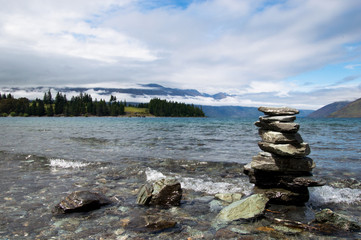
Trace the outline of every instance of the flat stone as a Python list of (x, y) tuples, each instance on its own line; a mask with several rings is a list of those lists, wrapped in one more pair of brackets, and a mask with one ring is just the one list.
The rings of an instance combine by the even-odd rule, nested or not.
[(284, 133), (280, 132), (272, 131), (267, 130), (259, 129), (259, 134), (264, 142), (273, 143), (301, 143), (304, 141), (299, 133)]
[(264, 212), (266, 205), (269, 199), (264, 195), (262, 194), (255, 194), (251, 196), (242, 200), (237, 201), (222, 209), (220, 213), (217, 215), (216, 220), (217, 222), (221, 222), (225, 223), (230, 222), (235, 220), (246, 219), (250, 219), (256, 217), (260, 215)]
[(290, 122), (281, 122), (277, 121), (273, 122), (264, 122), (258, 121), (254, 123), (258, 127), (259, 127), (264, 130), (269, 130), (281, 132), (292, 133), (296, 133), (299, 129), (300, 125), (298, 123)]
[(307, 172), (311, 171), (315, 167), (315, 163), (311, 158), (305, 157), (296, 158), (294, 157), (282, 157), (266, 152), (260, 152), (258, 155), (253, 157), (251, 164), (251, 168), (259, 170), (267, 171), (290, 172), (295, 172), (293, 171), (302, 172)]
[(277, 144), (269, 143), (262, 141), (258, 142), (259, 147), (263, 150), (263, 151), (272, 153), (278, 155), (283, 156), (298, 157), (302, 157), (306, 156), (310, 154), (310, 149), (308, 143), (290, 144)]
[(309, 192), (307, 188), (307, 187), (300, 189), (299, 188), (297, 192), (281, 188), (275, 188), (263, 189), (258, 187), (254, 187), (254, 192), (258, 194), (262, 194), (266, 195), (269, 199), (269, 203), (281, 204), (288, 205), (304, 205), (309, 199)]
[(274, 107), (260, 107), (257, 109), (267, 115), (272, 116), (290, 115), (298, 114), (300, 112), (296, 109), (287, 107), (278, 107), (280, 108)]
[(94, 192), (86, 191), (77, 191), (70, 194), (66, 197), (58, 204), (56, 205), (54, 209), (54, 213), (58, 213), (59, 214), (63, 213), (82, 212), (86, 212), (94, 210), (99, 208), (104, 205), (110, 204), (111, 202), (109, 199), (102, 195)]
[(262, 122), (273, 122), (277, 121), (282, 122), (292, 122), (297, 118), (293, 115), (286, 115), (284, 116), (263, 116), (259, 117), (259, 120)]

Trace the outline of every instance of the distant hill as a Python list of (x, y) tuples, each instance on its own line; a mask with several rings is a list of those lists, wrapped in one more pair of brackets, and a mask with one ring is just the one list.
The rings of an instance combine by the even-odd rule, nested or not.
[(329, 117), (336, 118), (361, 118), (361, 98), (348, 104), (342, 108), (330, 114)]
[(343, 108), (351, 102), (345, 101), (341, 102), (335, 102), (327, 105), (313, 112), (306, 117), (317, 118), (326, 118), (330, 116), (333, 113)]

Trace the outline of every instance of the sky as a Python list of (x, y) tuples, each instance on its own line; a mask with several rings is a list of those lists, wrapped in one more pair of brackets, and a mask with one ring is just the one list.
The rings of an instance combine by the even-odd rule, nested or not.
[(210, 99), (192, 99), (197, 103), (208, 105), (271, 106), (289, 106), (304, 109), (316, 109), (336, 101), (355, 100), (361, 97), (361, 5), (359, 0), (159, 0), (13, 0), (0, 0), (0, 88), (45, 86), (50, 87), (106, 87), (113, 88), (153, 83), (175, 88), (196, 89), (201, 92), (211, 94), (223, 92), (233, 96), (218, 101)]

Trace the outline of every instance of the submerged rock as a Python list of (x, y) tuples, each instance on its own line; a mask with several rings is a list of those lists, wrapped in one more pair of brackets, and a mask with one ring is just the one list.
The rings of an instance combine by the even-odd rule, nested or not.
[(250, 219), (262, 215), (265, 209), (266, 205), (269, 200), (265, 195), (261, 194), (255, 194), (242, 200), (237, 201), (222, 209), (220, 213), (216, 216), (216, 222), (221, 223), (225, 223), (241, 219)]
[(103, 195), (96, 193), (88, 191), (77, 191), (70, 194), (61, 201), (61, 202), (56, 205), (54, 209), (54, 213), (62, 214), (63, 213), (82, 212), (86, 212), (94, 210), (99, 208), (104, 205), (107, 205), (111, 203), (111, 201)]
[(177, 222), (167, 217), (155, 215), (138, 215), (127, 222), (126, 228), (127, 228), (138, 231), (139, 232), (157, 232), (176, 227)]
[(349, 220), (346, 216), (336, 213), (329, 209), (324, 209), (321, 211), (316, 213), (314, 222), (317, 223), (327, 224), (342, 230), (347, 231), (357, 231), (361, 230), (361, 226), (359, 223)]
[(138, 194), (137, 200), (137, 204), (142, 205), (151, 205), (172, 206), (179, 206), (181, 199), (182, 195), (182, 191), (181, 184), (176, 179), (172, 178), (166, 178), (157, 181), (152, 184), (146, 184), (141, 187)]

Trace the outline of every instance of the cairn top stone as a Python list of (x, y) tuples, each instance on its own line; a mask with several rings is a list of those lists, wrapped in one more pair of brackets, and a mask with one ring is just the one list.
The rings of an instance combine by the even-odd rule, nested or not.
[(299, 113), (299, 110), (293, 108), (285, 107), (278, 107), (280, 108), (272, 107), (259, 107), (258, 110), (269, 116), (277, 116), (290, 115), (294, 115)]

